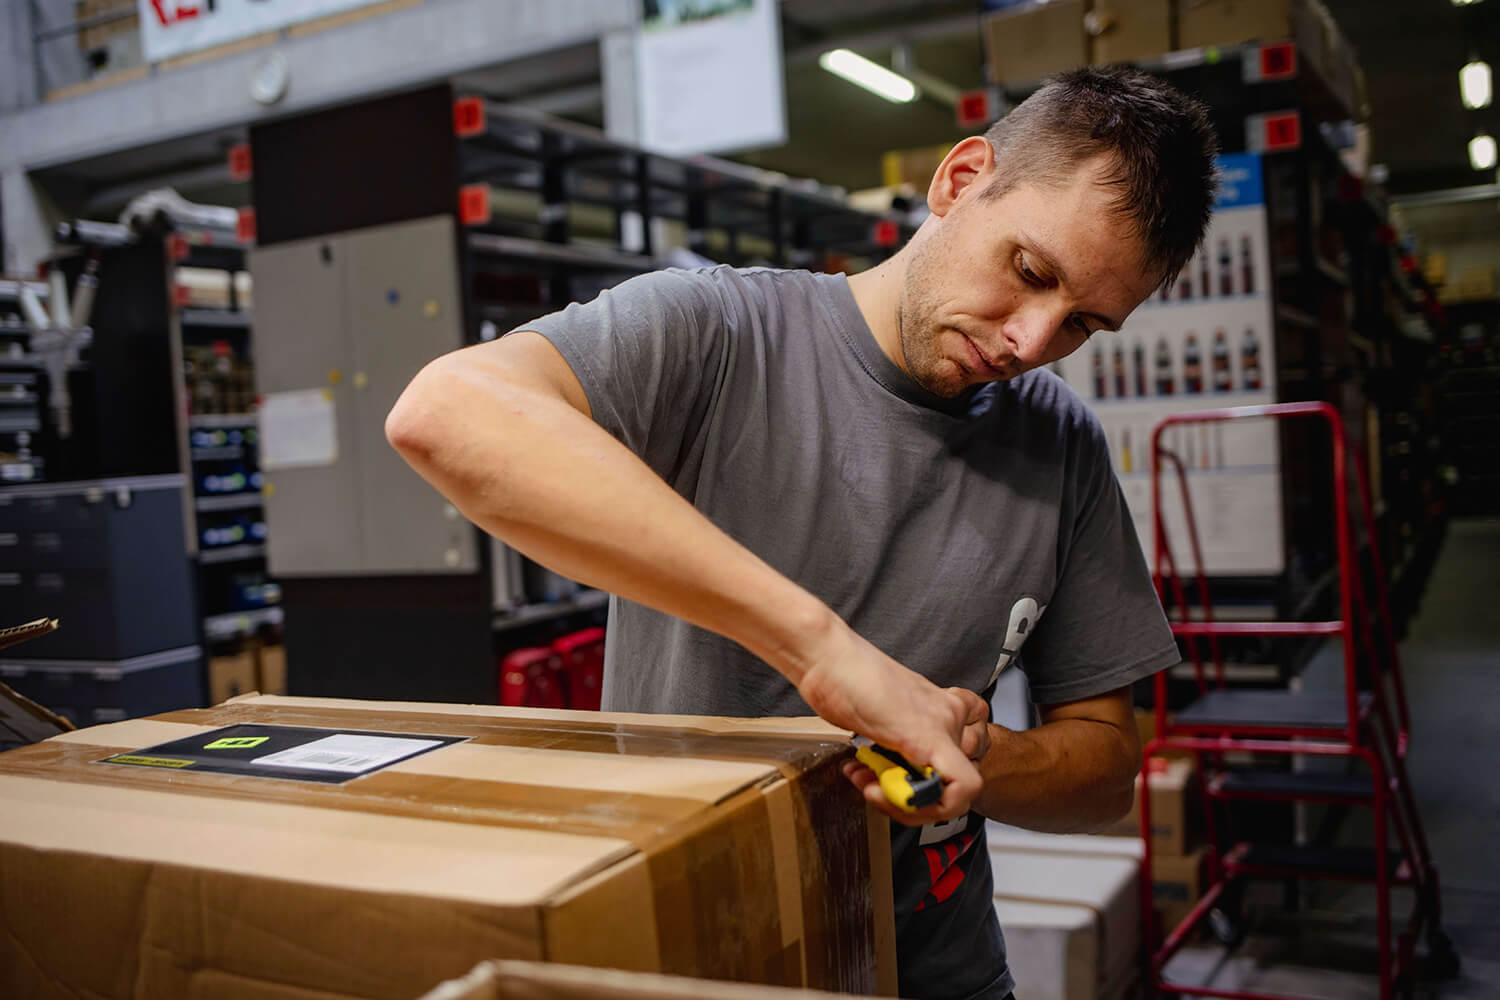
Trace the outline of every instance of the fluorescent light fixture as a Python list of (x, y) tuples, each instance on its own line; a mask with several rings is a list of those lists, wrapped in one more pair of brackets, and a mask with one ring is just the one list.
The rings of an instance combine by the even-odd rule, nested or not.
[(1471, 166), (1476, 170), (1485, 170), (1495, 167), (1497, 162), (1497, 144), (1495, 138), (1481, 130), (1468, 144), (1468, 150)]
[(1468, 6), (1482, 1), (1480, 0), (1451, 0), (1452, 5), (1461, 7), (1464, 6)]
[(1492, 75), (1490, 66), (1476, 57), (1460, 69), (1460, 82), (1461, 94), (1464, 107), (1471, 109), (1487, 108), (1492, 102)]
[(817, 61), (822, 68), (852, 83), (895, 103), (908, 103), (917, 97), (917, 88), (912, 81), (847, 49), (836, 49), (822, 53)]

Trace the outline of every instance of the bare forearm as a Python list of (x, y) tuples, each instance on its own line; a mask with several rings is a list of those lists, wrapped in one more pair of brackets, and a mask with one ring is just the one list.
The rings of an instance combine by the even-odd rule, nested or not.
[(840, 624), (827, 607), (720, 531), (625, 447), (568, 402), (547, 390), (523, 385), (491, 367), (443, 359), (418, 376), (388, 420), (388, 435), (409, 463), (476, 524), (540, 562), (575, 579), (685, 619), (734, 639), (798, 683), (806, 669), (808, 638)]
[(1069, 718), (1050, 722), (1030, 731), (1015, 731), (991, 724), (989, 749), (980, 765), (984, 788), (975, 800), (975, 809), (991, 819), (1028, 829), (1060, 833), (1092, 831), (1112, 823), (1129, 811), (1139, 759), (1133, 733), (1127, 734), (1113, 724), (1087, 719)]

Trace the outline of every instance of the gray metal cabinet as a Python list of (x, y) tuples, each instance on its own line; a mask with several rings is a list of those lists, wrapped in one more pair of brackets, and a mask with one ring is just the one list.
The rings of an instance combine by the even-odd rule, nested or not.
[(249, 261), (256, 287), (257, 388), (262, 397), (262, 464), (265, 469), (269, 567), (275, 576), (338, 576), (473, 572), (478, 568), (477, 533), (440, 495), (414, 473), (384, 439), (384, 419), (404, 387), (426, 362), (463, 344), (454, 226), (446, 215), (254, 250)]

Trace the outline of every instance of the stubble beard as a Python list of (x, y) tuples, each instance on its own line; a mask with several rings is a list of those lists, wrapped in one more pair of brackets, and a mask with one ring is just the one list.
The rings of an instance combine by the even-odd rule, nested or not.
[(928, 392), (945, 399), (956, 398), (967, 386), (961, 372), (943, 373), (942, 368), (953, 369), (953, 363), (942, 356), (937, 347), (942, 328), (934, 319), (937, 309), (928, 291), (934, 284), (937, 275), (932, 260), (932, 246), (913, 247), (914, 256), (907, 269), (898, 308), (897, 320), (899, 341), (908, 373)]

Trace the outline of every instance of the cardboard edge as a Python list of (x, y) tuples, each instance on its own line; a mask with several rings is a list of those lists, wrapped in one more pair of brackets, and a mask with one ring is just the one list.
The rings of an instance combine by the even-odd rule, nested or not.
[[(639, 906), (639, 900), (651, 898), (653, 891), (646, 854), (637, 850), (630, 856), (618, 859), (539, 906), (544, 958), (549, 962), (646, 972), (660, 972), (660, 933), (654, 908)], [(620, 922), (615, 915), (634, 910), (641, 919)]]
[(897, 944), (894, 917), (894, 879), (891, 854), (890, 818), (867, 805), (867, 823), (869, 840), (873, 930), (876, 967), (876, 991), (879, 996), (896, 997), (898, 992)]

